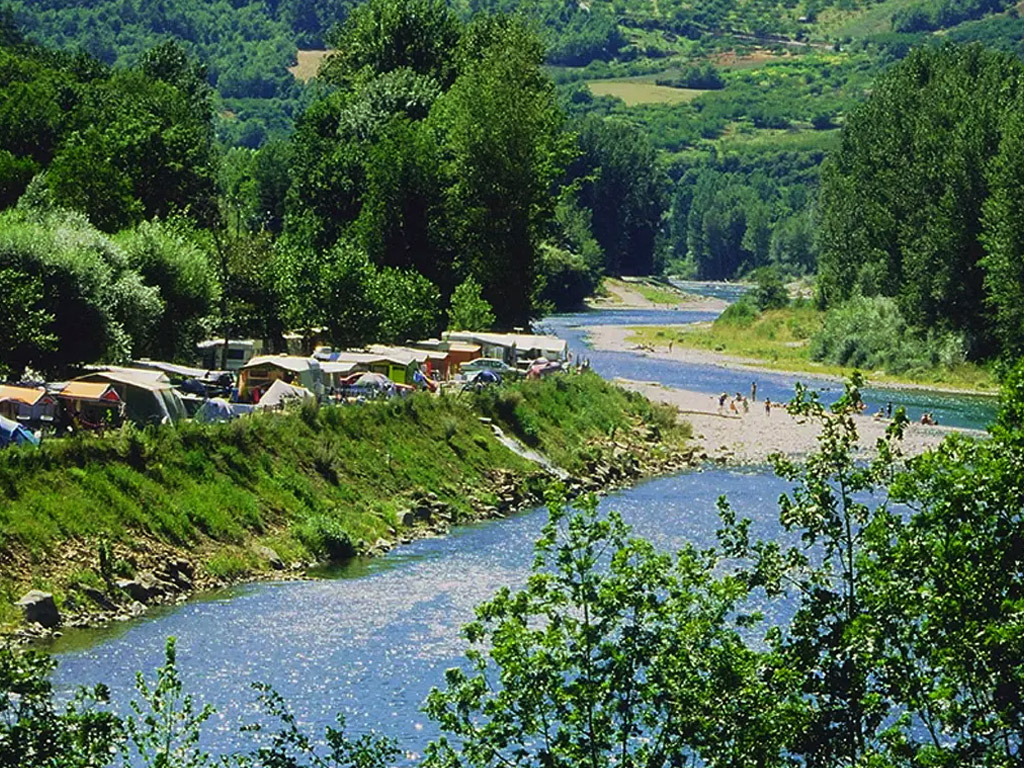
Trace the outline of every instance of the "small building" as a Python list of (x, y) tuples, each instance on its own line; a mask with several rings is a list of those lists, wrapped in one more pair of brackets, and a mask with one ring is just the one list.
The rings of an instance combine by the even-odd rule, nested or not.
[(266, 392), (274, 381), (280, 380), (306, 388), (318, 396), (324, 393), (323, 375), (319, 361), (313, 358), (283, 355), (269, 355), (252, 358), (241, 370), (239, 376), (239, 395), (242, 399), (251, 397), (254, 390), (258, 389), (261, 393)]
[(34, 426), (53, 422), (56, 414), (58, 404), (56, 398), (49, 393), (42, 387), (36, 388), (7, 385), (0, 385), (0, 415), (12, 420), (33, 425)]
[(436, 339), (426, 339), (408, 343), (411, 347), (432, 353), (427, 362), (429, 375), (442, 380), (451, 379), (459, 369), (462, 364), (481, 357), (481, 348), (479, 344)]
[(187, 417), (185, 407), (179, 394), (172, 386), (167, 376), (160, 371), (113, 367), (111, 369), (87, 374), (71, 383), (81, 382), (106, 383), (113, 388), (124, 405), (124, 417), (135, 424), (158, 424), (175, 423)]
[(447, 341), (478, 345), (481, 352), (480, 356), (488, 358), (500, 359), (510, 366), (516, 366), (516, 343), (514, 335), (482, 332), (454, 331), (448, 331), (443, 334), (443, 339)]

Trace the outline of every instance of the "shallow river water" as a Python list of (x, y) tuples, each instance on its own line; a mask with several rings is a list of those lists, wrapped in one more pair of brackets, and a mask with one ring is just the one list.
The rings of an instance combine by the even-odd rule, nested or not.
[[(201, 701), (219, 709), (205, 737), (206, 746), (216, 753), (251, 745), (251, 735), (239, 736), (238, 726), (258, 718), (251, 682), (268, 682), (286, 697), (301, 722), (319, 733), (341, 712), (355, 734), (372, 729), (397, 737), (408, 761), (415, 758), (438, 732), (419, 710), (430, 687), (441, 684), (445, 668), (459, 664), (464, 646), (458, 629), (473, 617), (473, 607), (503, 586), (523, 583), (532, 559), (532, 545), (547, 516), (542, 509), (458, 529), (445, 538), (421, 540), (373, 560), (355, 562), (316, 581), (262, 583), (216, 593), (110, 628), (70, 632), (50, 646), (59, 662), (55, 683), (66, 691), (79, 684), (108, 683), (121, 710), (132, 695), (135, 670), (151, 673), (161, 662), (165, 637), (177, 637), (179, 665), (187, 687)], [(788, 486), (763, 470), (708, 469), (652, 480), (608, 496), (601, 504), (621, 511), (636, 532), (668, 550), (685, 543), (712, 544), (719, 524), (714, 501), (725, 493), (740, 514), (754, 519), (758, 535), (780, 537), (775, 500)], [(549, 318), (547, 326), (567, 336), (575, 352), (583, 352), (603, 375), (655, 381), (710, 393), (748, 390), (751, 374), (647, 359), (631, 353), (605, 353), (584, 349), (582, 325), (616, 322), (623, 324), (685, 322), (712, 318), (709, 313), (618, 310)], [(959, 398), (921, 399), (916, 394), (868, 391), (873, 406), (890, 399), (913, 409), (925, 405), (945, 422), (982, 427), (992, 413), (990, 403)], [(793, 376), (758, 374), (759, 394), (779, 401), (791, 396)], [(811, 381), (827, 395), (836, 391), (834, 382)], [(767, 605), (768, 618), (786, 607)]]

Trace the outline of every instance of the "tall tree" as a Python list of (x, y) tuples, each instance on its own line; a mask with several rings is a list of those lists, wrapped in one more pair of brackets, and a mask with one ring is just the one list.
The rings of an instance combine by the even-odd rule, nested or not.
[(483, 285), (485, 298), (492, 304), (499, 326), (526, 326), (530, 320), (540, 238), (553, 209), (551, 190), (568, 157), (569, 145), (551, 83), (541, 69), (544, 51), (538, 39), (521, 19), (503, 18), (479, 18), (465, 32), (460, 58), (461, 74), (449, 92), (441, 98), (430, 118), (443, 139), (442, 157), (448, 188), (446, 195), (447, 216), (453, 240), (470, 273)]

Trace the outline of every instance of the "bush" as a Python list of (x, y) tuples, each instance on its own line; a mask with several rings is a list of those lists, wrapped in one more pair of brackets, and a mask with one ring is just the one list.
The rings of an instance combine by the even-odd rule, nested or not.
[(326, 555), (331, 561), (341, 561), (353, 557), (356, 553), (356, 548), (349, 534), (335, 518), (324, 515), (316, 515), (309, 518), (295, 528), (295, 537), (312, 553), (319, 556)]
[(733, 325), (742, 328), (750, 327), (756, 320), (760, 313), (752, 295), (748, 293), (735, 302), (729, 305), (716, 320), (715, 324)]
[(895, 374), (941, 366), (949, 368), (963, 363), (966, 358), (966, 340), (955, 334), (922, 333), (910, 328), (893, 299), (886, 297), (857, 297), (827, 312), (821, 331), (813, 337), (811, 343), (811, 357), (816, 360), (838, 365), (875, 370), (883, 370)]

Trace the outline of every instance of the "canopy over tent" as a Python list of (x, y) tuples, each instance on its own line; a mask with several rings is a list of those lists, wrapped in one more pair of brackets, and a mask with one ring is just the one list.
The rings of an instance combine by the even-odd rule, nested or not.
[(314, 398), (313, 393), (304, 388), (288, 384), (279, 379), (273, 382), (268, 389), (265, 394), (261, 397), (257, 407), (262, 408), (269, 408), (281, 406), (288, 400), (299, 399)]
[(0, 447), (5, 447), (9, 445), (22, 445), (27, 444), (39, 446), (39, 441), (33, 433), (17, 422), (0, 416)]

